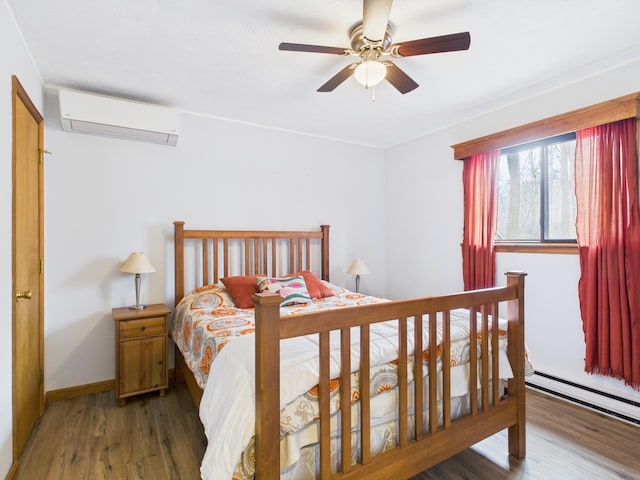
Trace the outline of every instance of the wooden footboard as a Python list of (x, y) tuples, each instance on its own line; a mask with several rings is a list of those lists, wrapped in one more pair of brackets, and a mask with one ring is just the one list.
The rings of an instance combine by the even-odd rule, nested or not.
[[(503, 429), (509, 428), (509, 453), (518, 458), (525, 456), (524, 315), (524, 273), (509, 272), (507, 286), (444, 296), (371, 305), (281, 318), (279, 310), (280, 296), (267, 294), (255, 294), (256, 319), (256, 480), (279, 478), (280, 467), (280, 369), (272, 367), (280, 363), (280, 340), (303, 335), (318, 334), (320, 363), (319, 400), (320, 478), (330, 479), (329, 333), (333, 331), (341, 331), (342, 385), (349, 385), (351, 328), (359, 326), (361, 351), (360, 365), (362, 378), (369, 378), (369, 327), (376, 322), (398, 319), (398, 427), (396, 448), (375, 456), (370, 455), (369, 423), (371, 398), (367, 382), (361, 382), (360, 403), (361, 415), (360, 441), (362, 453), (356, 465), (342, 461), (334, 478), (363, 479), (409, 478)], [(471, 320), (479, 314), (482, 319), (478, 328), (476, 321), (470, 321), (471, 338), (479, 338), (479, 343), (470, 342), (470, 368), (469, 391), (475, 393), (476, 385), (480, 384), (479, 395), (470, 394), (470, 415), (452, 422), (450, 409), (449, 312), (456, 308), (469, 308)], [(437, 416), (437, 381), (436, 362), (429, 362), (429, 398), (422, 399), (422, 350), (437, 351), (435, 312), (443, 312), (442, 403), (444, 421), (439, 424)], [(407, 336), (408, 325), (412, 322), (416, 331), (422, 331), (423, 317), (429, 320), (429, 345), (423, 345), (420, 336), (416, 336), (414, 405), (416, 418), (413, 431), (408, 428), (408, 369)], [(500, 397), (498, 389), (498, 355), (489, 356), (488, 351), (496, 352), (499, 333), (497, 318), (491, 312), (505, 312), (508, 320), (508, 355), (514, 375), (509, 381), (507, 394)], [(343, 387), (340, 394), (341, 412), (341, 458), (351, 458), (351, 407), (350, 388)], [(428, 408), (427, 428), (423, 429), (422, 409), (416, 406), (427, 404)]]

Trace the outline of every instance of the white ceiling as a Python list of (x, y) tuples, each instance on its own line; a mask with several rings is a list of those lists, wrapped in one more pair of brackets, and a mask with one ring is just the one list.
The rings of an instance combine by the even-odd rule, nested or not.
[(47, 86), (60, 86), (166, 105), (206, 115), (380, 147), (390, 146), (545, 90), (640, 58), (640, 0), (395, 0), (391, 12), (394, 42), (467, 31), (471, 34), (470, 50), (396, 59), (395, 63), (420, 84), (419, 88), (403, 96), (385, 81), (375, 89), (376, 101), (352, 77), (331, 93), (319, 93), (315, 90), (354, 58), (334, 55), (278, 51), (279, 42), (349, 47), (349, 29), (363, 17), (361, 0), (6, 0)]

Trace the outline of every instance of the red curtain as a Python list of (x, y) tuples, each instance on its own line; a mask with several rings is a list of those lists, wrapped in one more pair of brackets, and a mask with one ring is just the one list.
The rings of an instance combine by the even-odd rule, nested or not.
[(464, 227), (462, 247), (462, 258), (464, 289), (469, 290), (491, 287), (495, 286), (495, 259), (494, 238), (496, 233), (497, 213), (497, 172), (497, 162), (500, 152), (496, 150), (476, 155), (464, 160), (463, 171), (464, 203)]
[(577, 216), (576, 225), (581, 273), (578, 289), (586, 346), (585, 371), (624, 379), (626, 384), (640, 391), (640, 212), (638, 206), (638, 160), (636, 140), (636, 119), (630, 119), (577, 131), (575, 180), (577, 203)]

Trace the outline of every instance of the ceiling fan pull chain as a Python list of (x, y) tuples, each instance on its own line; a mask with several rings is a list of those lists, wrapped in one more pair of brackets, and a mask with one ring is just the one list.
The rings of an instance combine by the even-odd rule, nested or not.
[(372, 102), (375, 102), (376, 101), (375, 92), (375, 86), (373, 86), (372, 89)]

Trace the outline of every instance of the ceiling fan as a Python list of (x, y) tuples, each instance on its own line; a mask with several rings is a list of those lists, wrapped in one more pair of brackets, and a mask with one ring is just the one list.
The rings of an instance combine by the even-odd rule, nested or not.
[(470, 47), (470, 33), (466, 32), (395, 43), (391, 42), (391, 29), (389, 18), (393, 0), (363, 0), (363, 20), (352, 28), (350, 33), (351, 47), (346, 48), (290, 43), (281, 43), (278, 50), (321, 53), (360, 57), (359, 61), (346, 66), (317, 90), (319, 92), (331, 92), (352, 75), (366, 88), (375, 86), (385, 78), (402, 94), (408, 93), (418, 87), (417, 83), (391, 61), (381, 59), (387, 56), (398, 58), (419, 55), (465, 50)]

